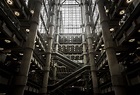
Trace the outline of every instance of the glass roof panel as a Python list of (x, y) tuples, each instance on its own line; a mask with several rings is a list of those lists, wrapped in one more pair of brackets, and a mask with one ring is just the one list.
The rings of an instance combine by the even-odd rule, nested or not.
[(60, 32), (65, 33), (81, 33), (81, 27), (80, 29), (81, 23), (81, 8), (78, 3), (74, 0), (66, 0), (63, 4), (61, 8), (62, 14), (62, 16), (63, 30)]

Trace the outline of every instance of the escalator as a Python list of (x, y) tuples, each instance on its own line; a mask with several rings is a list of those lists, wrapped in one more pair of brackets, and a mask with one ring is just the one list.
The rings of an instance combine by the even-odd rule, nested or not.
[(57, 52), (53, 53), (52, 54), (53, 58), (58, 60), (59, 63), (65, 65), (65, 66), (70, 68), (71, 69), (77, 70), (77, 69), (81, 68), (81, 64), (80, 66), (79, 64), (74, 62), (68, 58), (63, 55), (59, 53), (55, 53)]
[(50, 92), (51, 93), (52, 93), (57, 90), (63, 88), (61, 87), (67, 86), (72, 82), (77, 80), (82, 77), (80, 76), (87, 72), (89, 72), (90, 68), (90, 66), (88, 65), (85, 66), (84, 66), (77, 70), (71, 74), (62, 79), (56, 83), (52, 85), (49, 85), (48, 88)]

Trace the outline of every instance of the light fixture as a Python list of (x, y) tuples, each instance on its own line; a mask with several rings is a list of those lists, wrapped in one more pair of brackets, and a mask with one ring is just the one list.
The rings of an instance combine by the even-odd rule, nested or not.
[(123, 9), (118, 13), (121, 15), (123, 15), (125, 12), (125, 10)]
[(38, 50), (41, 51), (41, 49)]
[(9, 54), (8, 52), (7, 56), (11, 56), (10, 52)]
[(104, 44), (100, 45), (103, 47), (104, 47)]
[(26, 32), (29, 33), (31, 31), (28, 29), (26, 29)]
[(119, 21), (119, 26), (125, 23), (125, 21), (121, 21), (123, 20)]
[(129, 42), (134, 42), (136, 40), (134, 39), (130, 39)]
[(13, 58), (13, 60), (17, 60), (17, 58)]
[(114, 28), (110, 28), (110, 32), (113, 32), (115, 29)]
[(140, 29), (138, 31), (140, 34)]
[(104, 65), (107, 67), (108, 67), (108, 64)]
[(36, 71), (34, 70), (30, 71), (33, 73)]
[(39, 45), (36, 45), (36, 47), (39, 47)]
[(72, 87), (74, 87), (73, 85)]
[(100, 52), (102, 49), (103, 48), (99, 48)]
[(47, 41), (44, 42), (47, 43)]
[(16, 11), (13, 13), (17, 16), (20, 16), (20, 13), (17, 11)]
[(4, 48), (0, 48), (0, 50), (4, 50)]
[(135, 48), (138, 50), (140, 49), (140, 47)]
[(116, 53), (116, 55), (120, 55), (122, 53)]
[(126, 0), (126, 3), (130, 3), (134, 0)]
[(7, 2), (9, 5), (13, 5), (13, 0), (7, 0)]
[(110, 12), (109, 11), (109, 9), (106, 9), (106, 13)]
[(134, 55), (134, 53), (129, 53), (129, 55)]
[(18, 54), (22, 56), (23, 54), (24, 53), (20, 53)]
[(30, 10), (31, 13), (34, 14), (34, 10)]
[(11, 41), (6, 39), (4, 41), (7, 43), (11, 43)]
[(21, 64), (21, 61), (18, 61), (19, 64)]
[(96, 56), (98, 56), (97, 54)]

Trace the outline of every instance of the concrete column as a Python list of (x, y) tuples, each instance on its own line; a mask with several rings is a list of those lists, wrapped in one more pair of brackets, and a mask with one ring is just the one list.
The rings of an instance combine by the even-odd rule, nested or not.
[(59, 12), (61, 11), (57, 11), (57, 18), (56, 16), (57, 20), (56, 24), (57, 22), (56, 31), (56, 43), (55, 52), (58, 52), (59, 38), (59, 27), (60, 29), (59, 24), (59, 19), (60, 21), (59, 16)]
[(100, 18), (100, 21), (102, 29), (103, 39), (105, 46), (106, 54), (108, 59), (108, 63), (111, 76), (112, 85), (115, 93), (115, 95), (126, 95), (125, 90), (123, 78), (121, 74), (118, 62), (116, 55), (116, 53), (114, 47), (115, 46), (113, 42), (112, 38), (110, 34), (109, 28), (108, 19), (105, 12), (104, 5), (104, 0), (96, 0), (96, 2), (98, 6)]
[[(86, 44), (85, 31), (84, 20), (85, 22), (84, 18), (85, 20), (85, 13), (84, 9), (85, 11), (83, 4), (83, 2), (81, 5), (81, 13), (82, 25), (81, 24), (82, 30), (82, 37), (83, 51), (83, 59), (84, 65), (87, 65), (87, 55), (86, 48)], [(83, 1), (81, 0), (81, 2)]]
[(57, 0), (56, 3), (56, 18), (55, 16), (56, 22), (55, 30), (56, 34), (55, 32), (56, 36), (56, 40), (55, 47), (55, 52), (58, 52), (59, 38), (59, 31), (60, 25), (59, 27), (60, 15), (60, 0)]
[(30, 0), (31, 3), (32, 1), (32, 5), (30, 5), (34, 7), (34, 13), (31, 19), (30, 32), (28, 36), (28, 38), (25, 44), (26, 46), (25, 45), (24, 55), (22, 59), (20, 69), (17, 76), (16, 75), (15, 85), (11, 93), (9, 94), (12, 95), (24, 95), (25, 86), (26, 86), (28, 78), (28, 74), (30, 67), (31, 62), (31, 58), (33, 54), (34, 44), (36, 38), (37, 32), (37, 28), (39, 20), (40, 8), (41, 10), (42, 2), (44, 0)]
[(89, 61), (91, 68), (91, 72), (93, 87), (93, 91), (94, 95), (98, 95), (99, 94), (98, 83), (97, 79), (96, 70), (94, 59), (95, 55), (94, 53), (96, 52), (93, 51), (92, 44), (92, 34), (90, 30), (90, 26), (89, 21), (90, 17), (89, 19), (90, 15), (88, 8), (89, 4), (90, 3), (85, 2), (85, 15), (86, 15), (85, 19), (86, 27), (85, 26), (86, 30), (85, 28), (87, 35), (87, 39), (88, 49), (89, 57), (90, 61)]
[(82, 38), (84, 41), (82, 42), (83, 46), (83, 59), (84, 65), (87, 65), (87, 56), (86, 47), (86, 43), (85, 38), (83, 33)]
[(40, 91), (40, 95), (47, 95), (47, 89), (49, 76), (50, 66), (51, 60), (52, 46), (53, 40), (54, 26), (54, 20), (55, 14), (54, 16), (55, 8), (55, 4), (54, 3), (56, 2), (51, 2), (51, 7), (50, 5), (52, 13), (51, 11), (50, 13), (50, 26), (49, 24), (50, 28), (49, 26), (48, 40), (48, 45), (46, 57), (46, 62), (44, 68), (44, 74), (43, 83), (42, 87)]

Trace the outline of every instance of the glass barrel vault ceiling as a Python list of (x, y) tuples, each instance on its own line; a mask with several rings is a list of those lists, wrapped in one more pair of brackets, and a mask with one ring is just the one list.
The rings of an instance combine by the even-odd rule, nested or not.
[(61, 9), (62, 13), (62, 25), (63, 27), (61, 29), (61, 33), (81, 33), (82, 32), (81, 27), (80, 27), (82, 22), (81, 21), (81, 8), (78, 3), (79, 2), (77, 2), (74, 0), (65, 0), (67, 1), (63, 2)]

